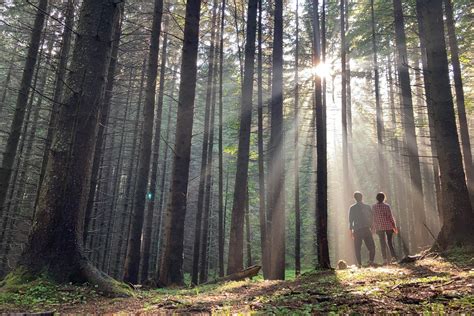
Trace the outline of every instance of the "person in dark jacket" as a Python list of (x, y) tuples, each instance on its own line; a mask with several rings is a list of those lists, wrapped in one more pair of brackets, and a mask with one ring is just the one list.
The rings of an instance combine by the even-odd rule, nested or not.
[(369, 252), (369, 266), (374, 266), (375, 248), (375, 244), (373, 239), (371, 230), (372, 222), (372, 210), (370, 206), (362, 202), (363, 196), (361, 192), (357, 191), (354, 194), (354, 198), (357, 202), (351, 206), (349, 212), (349, 226), (353, 239), (358, 267), (361, 267), (361, 250), (362, 242), (364, 242)]

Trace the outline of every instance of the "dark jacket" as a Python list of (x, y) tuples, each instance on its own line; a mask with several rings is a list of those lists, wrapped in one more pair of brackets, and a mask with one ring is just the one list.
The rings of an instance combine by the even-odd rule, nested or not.
[(349, 219), (350, 229), (356, 231), (363, 228), (370, 228), (372, 224), (372, 210), (370, 206), (362, 202), (357, 202), (350, 207), (349, 214)]

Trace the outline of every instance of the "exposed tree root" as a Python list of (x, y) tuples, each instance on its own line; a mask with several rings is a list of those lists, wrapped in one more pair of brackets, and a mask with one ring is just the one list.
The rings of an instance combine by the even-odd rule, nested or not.
[(88, 261), (82, 265), (81, 272), (85, 282), (97, 286), (99, 290), (108, 296), (115, 297), (125, 297), (134, 296), (133, 288), (127, 284), (116, 280), (96, 268)]

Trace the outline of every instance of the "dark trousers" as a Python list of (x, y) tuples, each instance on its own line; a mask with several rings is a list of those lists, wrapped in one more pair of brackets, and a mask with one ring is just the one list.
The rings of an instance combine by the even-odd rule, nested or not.
[(387, 252), (386, 248), (388, 242), (388, 246), (390, 250), (391, 256), (396, 259), (397, 259), (392, 240), (393, 235), (393, 231), (391, 230), (386, 230), (382, 231), (377, 231), (377, 234), (379, 238), (380, 242), (382, 255), (384, 260), (387, 260)]
[(375, 254), (375, 244), (370, 230), (367, 226), (367, 228), (364, 228), (354, 231), (354, 242), (356, 257), (358, 264), (361, 265), (361, 250), (362, 242), (363, 240), (369, 252), (369, 260), (371, 264), (374, 260)]

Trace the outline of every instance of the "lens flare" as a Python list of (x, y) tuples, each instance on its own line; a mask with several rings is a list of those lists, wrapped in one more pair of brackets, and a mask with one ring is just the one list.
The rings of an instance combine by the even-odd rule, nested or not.
[(330, 76), (331, 72), (330, 66), (326, 64), (321, 62), (317, 66), (312, 68), (312, 73), (317, 76), (323, 78)]

